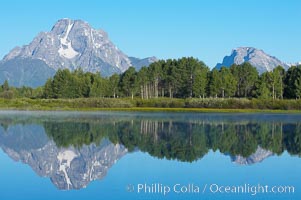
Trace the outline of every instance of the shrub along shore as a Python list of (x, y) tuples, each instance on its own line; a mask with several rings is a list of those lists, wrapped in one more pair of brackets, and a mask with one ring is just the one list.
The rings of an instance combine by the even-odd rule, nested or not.
[(114, 111), (138, 111), (183, 112), (263, 112), (296, 113), (301, 113), (301, 100), (269, 100), (257, 99), (221, 98), (190, 98), (186, 99), (168, 98), (147, 99), (133, 98), (135, 99), (127, 98), (88, 98), (66, 99), (33, 99), (27, 98), (5, 99), (1, 98), (0, 101), (0, 110), (25, 110), (58, 111), (99, 111), (103, 110)]

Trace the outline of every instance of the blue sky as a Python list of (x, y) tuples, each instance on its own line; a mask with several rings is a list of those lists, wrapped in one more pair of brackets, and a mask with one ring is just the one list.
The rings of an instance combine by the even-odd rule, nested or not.
[(250, 46), (262, 49), (269, 54), (277, 57), (284, 62), (294, 62), (301, 61), (301, 0), (254, 0), (250, 1), (238, 0), (131, 0), (93, 0), (78, 1), (46, 0), (42, 1), (34, 0), (1, 0), (0, 17), (1, 36), (0, 41), (0, 54), (1, 58), (16, 46), (27, 44), (41, 31), (49, 31), (59, 18), (81, 19), (88, 22), (93, 28), (106, 30), (110, 38), (126, 55), (141, 57), (155, 56), (162, 59), (171, 58), (179, 58), (185, 56), (193, 56), (205, 62), (208, 66), (213, 67), (217, 62), (221, 62), (223, 57), (230, 54), (232, 49), (241, 46)]

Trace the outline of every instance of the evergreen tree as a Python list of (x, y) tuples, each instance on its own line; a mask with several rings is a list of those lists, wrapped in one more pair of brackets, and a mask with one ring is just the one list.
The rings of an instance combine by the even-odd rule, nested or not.
[(100, 74), (97, 74), (97, 75), (93, 77), (93, 83), (90, 90), (90, 96), (93, 97), (104, 97), (109, 96), (108, 93), (109, 88), (108, 87), (108, 80), (101, 77)]
[(231, 97), (235, 95), (236, 88), (237, 82), (230, 69), (226, 67), (222, 67), (220, 70), (219, 75), (221, 78), (221, 84), (220, 82), (221, 92), (222, 94), (220, 95), (224, 98), (225, 97)]
[(285, 75), (284, 81), (285, 85), (285, 87), (284, 94), (285, 98), (297, 98), (296, 92), (297, 93), (299, 89), (298, 86), (299, 86), (298, 81), (301, 76), (301, 66), (293, 66), (291, 67), (290, 67)]
[(173, 98), (175, 95), (177, 88), (178, 78), (179, 78), (176, 68), (177, 70), (177, 62), (178, 61), (169, 59), (169, 60), (166, 61), (166, 65), (163, 68), (165, 80), (165, 87), (168, 92), (168, 94), (169, 98)]
[(43, 97), (48, 99), (50, 98), (54, 98), (55, 96), (53, 89), (52, 83), (53, 85), (53, 79), (51, 78), (49, 78), (46, 82), (43, 88)]
[(75, 70), (74, 73), (72, 73), (75, 84), (79, 85), (77, 86), (79, 87), (75, 90), (78, 90), (78, 95), (79, 95), (86, 98), (90, 96), (90, 92), (92, 84), (94, 80), (94, 76), (100, 76), (100, 73), (92, 74), (94, 73), (88, 72), (84, 73), (82, 69), (77, 69), (79, 70)]
[(262, 74), (261, 75), (257, 83), (256, 82), (257, 91), (256, 89), (257, 95), (258, 97), (262, 99), (268, 99), (272, 97), (271, 89), (270, 78), (270, 73), (268, 72), (266, 72)]
[(109, 90), (111, 92), (110, 95), (111, 96), (114, 98), (116, 98), (118, 95), (118, 88), (120, 77), (118, 74), (113, 74), (111, 77), (110, 75), (109, 82), (108, 86), (110, 87)]
[(210, 74), (209, 83), (209, 93), (211, 97), (216, 97), (216, 98), (221, 96), (221, 90), (222, 80), (218, 70), (217, 69), (213, 69)]
[(121, 82), (122, 88), (126, 96), (133, 98), (137, 91), (138, 85), (137, 74), (134, 67), (131, 67), (123, 73), (121, 77)]
[(301, 77), (300, 76), (298, 77), (297, 78), (294, 83), (295, 88), (295, 92), (296, 98), (300, 99), (301, 97)]
[(203, 97), (203, 99), (206, 95), (206, 89), (208, 82), (208, 78), (209, 68), (203, 64), (200, 67), (195, 70), (194, 77), (193, 88), (193, 92), (195, 97)]
[(258, 79), (258, 72), (255, 67), (253, 67), (250, 63), (246, 62), (240, 65), (233, 65), (230, 67), (231, 71), (235, 78), (237, 83), (236, 94), (239, 97), (251, 97), (255, 94), (253, 94), (253, 90), (255, 89), (255, 84)]
[(4, 84), (2, 86), (2, 90), (3, 92), (8, 91), (9, 91), (10, 87), (9, 88), (9, 84), (7, 80), (5, 80)]

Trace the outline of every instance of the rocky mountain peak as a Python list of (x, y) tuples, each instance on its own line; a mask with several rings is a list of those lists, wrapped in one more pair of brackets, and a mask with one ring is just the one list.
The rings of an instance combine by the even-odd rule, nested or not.
[(55, 34), (59, 35), (63, 33), (67, 30), (67, 28), (70, 24), (74, 25), (78, 27), (85, 28), (91, 28), (89, 24), (86, 22), (82, 20), (74, 20), (66, 18), (58, 20), (52, 28), (51, 31), (52, 32), (57, 33)]
[[(98, 30), (93, 29), (87, 22), (80, 20), (62, 19), (57, 22), (53, 27), (50, 33), (51, 33), (55, 36), (59, 37), (60, 43), (64, 46), (65, 44), (65, 49), (71, 48), (71, 47), (76, 49), (79, 53), (83, 53), (85, 49), (83, 48), (94, 48), (96, 49), (108, 43), (111, 43), (106, 32), (100, 29)], [(111, 46), (117, 50), (117, 49), (112, 43)], [(68, 44), (71, 43), (70, 45)]]
[(124, 72), (131, 64), (130, 59), (112, 43), (105, 32), (101, 30), (94, 30), (88, 23), (81, 20), (62, 19), (55, 24), (50, 32), (41, 32), (30, 44), (14, 50), (9, 53), (3, 60), (9, 60), (18, 57), (28, 58), (28, 57), (42, 60), (52, 68), (56, 70), (60, 68), (68, 68), (71, 70), (81, 67), (85, 71), (89, 71), (94, 72), (99, 71), (101, 72), (105, 70), (101, 68), (112, 66), (114, 72)]
[[(15, 73), (19, 72), (12, 71), (18, 66), (12, 66), (6, 62), (15, 63), (9, 61), (22, 59), (43, 61), (47, 66), (55, 71), (59, 69), (64, 69), (66, 68), (72, 70), (79, 68), (83, 68), (83, 71), (96, 72), (100, 72), (103, 76), (108, 76), (114, 73), (119, 73), (123, 72), (131, 66), (139, 68), (143, 65), (147, 66), (155, 59), (141, 59), (129, 57), (116, 47), (110, 40), (107, 33), (101, 29), (97, 30), (93, 28), (86, 22), (81, 20), (63, 19), (57, 21), (49, 32), (42, 32), (37, 35), (30, 44), (15, 48), (6, 55), (0, 65), (0, 79), (7, 80), (10, 82), (10, 77), (16, 77)], [(44, 84), (44, 82), (37, 84), (27, 84), (27, 86), (38, 86)], [(28, 74), (32, 74), (30, 70), (33, 67), (25, 66), (29, 69)], [(21, 82), (14, 86), (22, 86)], [(22, 80), (25, 78), (21, 77), (17, 79)], [(33, 66), (36, 68), (40, 66)], [(20, 76), (24, 76), (22, 73)]]
[(241, 47), (233, 49), (230, 56), (225, 56), (222, 63), (218, 63), (216, 66), (217, 69), (220, 69), (222, 66), (229, 67), (234, 64), (240, 65), (241, 64), (245, 62), (249, 62), (252, 65), (257, 68), (258, 72), (261, 73), (268, 71), (272, 71), (275, 67), (279, 66), (279, 65), (287, 69), (289, 66), (275, 57), (268, 54), (263, 51), (264, 50), (257, 49), (253, 47)]

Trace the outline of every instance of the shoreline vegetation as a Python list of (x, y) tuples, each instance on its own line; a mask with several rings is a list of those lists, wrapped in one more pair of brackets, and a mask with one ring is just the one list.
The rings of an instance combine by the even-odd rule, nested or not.
[(292, 66), (287, 71), (280, 65), (271, 71), (260, 74), (255, 67), (248, 63), (210, 70), (203, 62), (191, 57), (179, 59), (158, 60), (147, 67), (143, 67), (138, 71), (131, 67), (121, 74), (114, 74), (109, 77), (102, 77), (100, 73), (85, 72), (79, 68), (73, 71), (66, 69), (59, 69), (53, 77), (48, 79), (44, 85), (38, 88), (22, 87), (18, 88), (10, 86), (7, 80), (0, 87), (0, 109), (31, 110), (49, 110), (92, 111), (105, 110), (128, 111), (159, 111), (182, 112), (278, 112), (301, 113), (301, 66)]
[(223, 99), (219, 98), (207, 98), (201, 99), (193, 98), (183, 99), (169, 98), (147, 99), (133, 98), (135, 99), (127, 98), (89, 98), (67, 99), (38, 99), (22, 98), (8, 99), (0, 98), (0, 110), (47, 111), (112, 111), (147, 112), (189, 112), (212, 113), (214, 112), (227, 113), (301, 113), (301, 100), (272, 100), (227, 98)]

